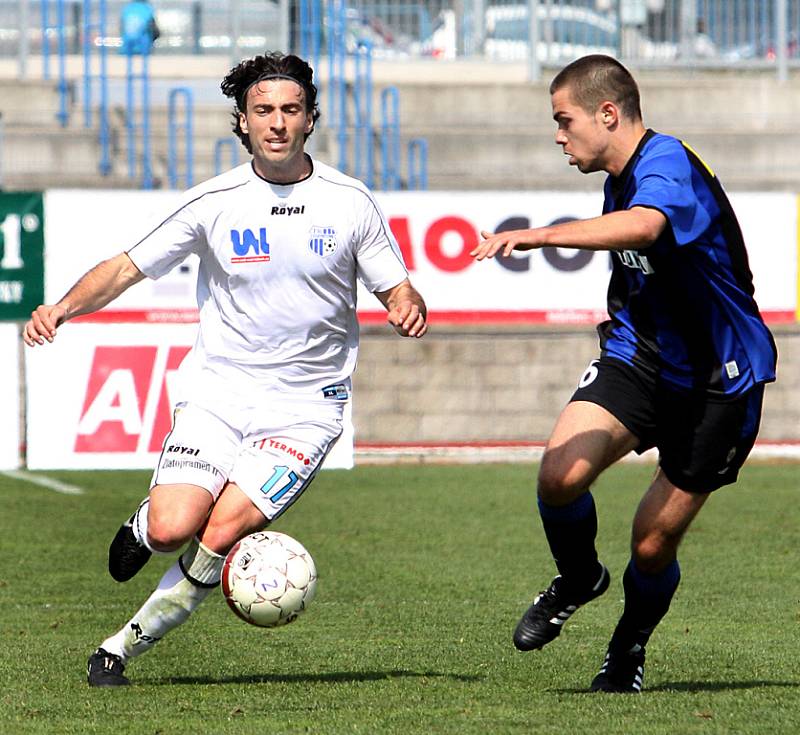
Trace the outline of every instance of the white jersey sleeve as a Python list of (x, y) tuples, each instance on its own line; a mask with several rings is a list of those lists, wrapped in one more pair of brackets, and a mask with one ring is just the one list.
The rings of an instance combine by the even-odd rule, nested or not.
[(356, 232), (358, 239), (356, 247), (357, 276), (370, 292), (385, 291), (399, 284), (409, 276), (405, 266), (397, 243), (381, 210), (371, 194), (365, 190), (362, 212), (357, 220), (358, 224)]
[(140, 271), (150, 278), (157, 279), (164, 275), (181, 262), (191, 253), (199, 254), (205, 245), (205, 236), (201, 225), (192, 207), (196, 195), (189, 197), (184, 197), (179, 206), (141, 240), (126, 252)]

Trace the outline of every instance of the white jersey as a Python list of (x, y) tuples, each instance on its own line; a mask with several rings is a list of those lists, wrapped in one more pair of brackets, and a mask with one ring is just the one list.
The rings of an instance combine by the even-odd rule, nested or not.
[(197, 340), (182, 369), (185, 374), (211, 373), (236, 385), (313, 394), (329, 386), (348, 381), (355, 366), (358, 344), (358, 324), (356, 316), (356, 277), (372, 292), (388, 290), (402, 282), (408, 275), (395, 240), (371, 193), (361, 182), (315, 160), (311, 177), (290, 185), (273, 184), (257, 176), (250, 161), (187, 191), (177, 209), (127, 253), (135, 264), (146, 276), (157, 279), (194, 252), (200, 259), (197, 289), (200, 324)]

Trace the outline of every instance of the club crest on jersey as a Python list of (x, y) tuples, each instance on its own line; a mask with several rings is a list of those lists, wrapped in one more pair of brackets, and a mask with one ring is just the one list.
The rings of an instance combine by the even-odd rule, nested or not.
[(335, 231), (333, 227), (312, 226), (310, 232), (309, 247), (313, 252), (322, 257), (327, 257), (333, 254), (337, 248), (337, 243), (335, 237)]

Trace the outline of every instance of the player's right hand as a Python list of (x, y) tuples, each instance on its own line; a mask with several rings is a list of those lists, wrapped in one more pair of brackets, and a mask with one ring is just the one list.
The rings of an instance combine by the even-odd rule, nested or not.
[(538, 246), (536, 243), (535, 230), (514, 230), (492, 233), (481, 230), (481, 241), (469, 254), (479, 261), (487, 258), (491, 258), (498, 254), (508, 258), (514, 250), (528, 250)]
[(30, 320), (24, 325), (22, 336), (24, 342), (29, 346), (42, 345), (45, 341), (52, 342), (56, 335), (56, 328), (63, 323), (67, 311), (60, 305), (40, 305), (32, 314)]

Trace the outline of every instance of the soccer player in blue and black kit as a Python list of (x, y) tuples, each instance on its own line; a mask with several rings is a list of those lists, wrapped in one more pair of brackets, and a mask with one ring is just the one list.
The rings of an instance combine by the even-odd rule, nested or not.
[(676, 551), (684, 533), (712, 491), (733, 482), (752, 447), (758, 431), (765, 383), (775, 380), (776, 348), (758, 310), (741, 230), (728, 200), (713, 171), (682, 141), (644, 128), (636, 82), (619, 61), (595, 54), (572, 62), (555, 77), (550, 88), (557, 143), (581, 173), (607, 172), (603, 216), (536, 229), (487, 234), (472, 254), (478, 259), (546, 246), (613, 251), (613, 267), (608, 294), (609, 320), (599, 326), (601, 356), (590, 364), (557, 422), (544, 453), (538, 479), (538, 510), (559, 573), (548, 589), (538, 595), (517, 626), (513, 641), (519, 650), (539, 649), (557, 637), (565, 621), (581, 606), (608, 590), (610, 578), (595, 549), (597, 518), (590, 486), (600, 473), (629, 452), (658, 447), (660, 465), (635, 514), (632, 527), (631, 558), (623, 575), (624, 611), (611, 638), (602, 668), (591, 684), (591, 691), (639, 692), (642, 686), (646, 645), (655, 627), (667, 612), (681, 576)]

